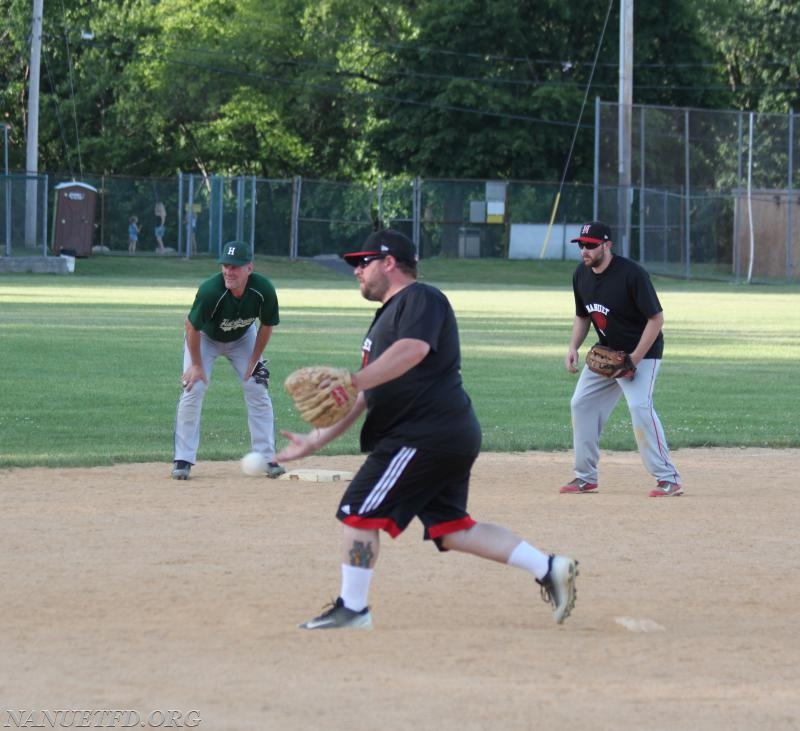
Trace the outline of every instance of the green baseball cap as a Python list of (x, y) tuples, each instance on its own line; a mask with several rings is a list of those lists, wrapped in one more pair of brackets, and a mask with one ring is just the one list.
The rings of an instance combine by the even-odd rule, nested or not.
[(221, 253), (217, 263), (222, 264), (228, 264), (238, 266), (242, 266), (250, 263), (253, 259), (252, 253), (248, 244), (240, 241), (232, 241), (222, 245)]

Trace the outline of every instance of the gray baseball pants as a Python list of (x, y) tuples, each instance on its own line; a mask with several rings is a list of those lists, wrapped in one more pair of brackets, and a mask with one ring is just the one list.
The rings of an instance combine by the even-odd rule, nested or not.
[(642, 461), (647, 471), (659, 481), (664, 480), (680, 484), (680, 476), (672, 461), (662, 425), (653, 405), (653, 391), (661, 363), (661, 359), (644, 359), (639, 363), (634, 380), (612, 379), (593, 373), (584, 365), (570, 403), (572, 419), (575, 476), (590, 483), (598, 483), (599, 444), (602, 432), (620, 397), (624, 395), (630, 412), (634, 435)]
[[(242, 385), (248, 416), (248, 423), (251, 439), (251, 451), (262, 453), (270, 462), (274, 461), (275, 449), (274, 414), (268, 390), (250, 377), (245, 378), (245, 372), (254, 348), (257, 330), (254, 323), (239, 340), (227, 343), (216, 341), (201, 333), (201, 356), (203, 369), (210, 384), (215, 360), (222, 355), (231, 363)], [(178, 403), (175, 427), (175, 445), (174, 460), (183, 460), (195, 465), (200, 438), (201, 411), (208, 384), (199, 381), (194, 383), (190, 391), (183, 390)], [(191, 364), (191, 357), (184, 343), (184, 372)]]

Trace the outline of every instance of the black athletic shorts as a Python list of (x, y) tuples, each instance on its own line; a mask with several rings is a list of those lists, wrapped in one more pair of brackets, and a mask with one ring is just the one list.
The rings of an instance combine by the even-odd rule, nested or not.
[(384, 530), (393, 538), (402, 533), (414, 517), (418, 517), (424, 526), (424, 539), (434, 541), (439, 549), (444, 550), (440, 540), (445, 535), (469, 528), (476, 523), (467, 512), (467, 505), (470, 471), (476, 457), (408, 447), (383, 448), (379, 446), (370, 454), (349, 485), (342, 498), (337, 513), (337, 519), (354, 528)]

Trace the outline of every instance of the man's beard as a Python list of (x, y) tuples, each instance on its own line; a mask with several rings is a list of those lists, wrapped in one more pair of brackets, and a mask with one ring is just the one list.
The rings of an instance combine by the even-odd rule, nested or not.
[(374, 282), (368, 283), (363, 281), (361, 289), (362, 296), (369, 301), (375, 301), (379, 302), (382, 301), (386, 291), (386, 287), (384, 283), (377, 284)]

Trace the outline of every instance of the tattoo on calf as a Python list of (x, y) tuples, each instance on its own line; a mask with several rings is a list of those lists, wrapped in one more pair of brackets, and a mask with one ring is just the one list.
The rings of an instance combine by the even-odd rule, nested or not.
[(353, 546), (349, 552), (351, 566), (365, 568), (370, 568), (374, 555), (371, 542), (354, 541)]

